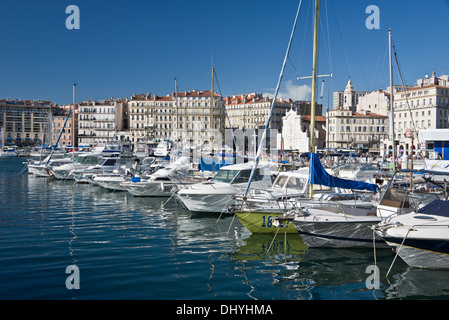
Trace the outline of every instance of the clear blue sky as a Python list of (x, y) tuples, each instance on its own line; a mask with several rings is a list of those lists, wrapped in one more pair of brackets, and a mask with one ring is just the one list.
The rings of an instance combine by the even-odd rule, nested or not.
[[(225, 96), (250, 92), (273, 93), (278, 79), (299, 0), (166, 0), (162, 1), (74, 0), (19, 0), (1, 2), (0, 34), (1, 38), (0, 63), (0, 98), (23, 99), (47, 99), (59, 104), (72, 103), (72, 82), (78, 83), (76, 98), (77, 102), (88, 99), (106, 99), (110, 97), (129, 97), (134, 93), (152, 92), (161, 95), (170, 94), (174, 89), (174, 78), (178, 78), (178, 89), (182, 91), (190, 89), (208, 90), (211, 82), (210, 70), (212, 58), (217, 74), (216, 90)], [(418, 78), (435, 71), (438, 75), (449, 72), (448, 0), (419, 1), (413, 0), (321, 0), (321, 9), (319, 74), (334, 73), (333, 79), (326, 78), (325, 97), (319, 101), (326, 107), (328, 102), (327, 92), (343, 90), (350, 77), (357, 92), (385, 88), (389, 85), (387, 42), (388, 27), (392, 27), (393, 36), (406, 84), (413, 85)], [(296, 75), (306, 76), (312, 73), (312, 0), (304, 0), (281, 91), (283, 96), (300, 94), (300, 98), (310, 99), (310, 80), (296, 81)], [(67, 5), (76, 4), (80, 10), (80, 30), (68, 30), (64, 24), (68, 16), (65, 12)], [(380, 29), (367, 30), (365, 22), (369, 15), (365, 12), (367, 5), (378, 5), (380, 12)], [(400, 84), (399, 77), (395, 71), (395, 84)]]

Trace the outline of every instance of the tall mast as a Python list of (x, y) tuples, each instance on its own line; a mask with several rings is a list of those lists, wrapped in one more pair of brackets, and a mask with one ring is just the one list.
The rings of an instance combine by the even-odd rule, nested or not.
[(177, 84), (177, 78), (175, 78), (175, 96), (176, 114), (176, 134), (177, 142), (181, 141), (180, 140), (179, 131), (179, 116), (178, 101), (178, 97), (177, 93), (178, 89)]
[(392, 142), (392, 152), (393, 166), (393, 170), (397, 169), (396, 168), (396, 148), (395, 144), (394, 123), (394, 110), (393, 105), (394, 107), (393, 84), (393, 75), (392, 54), (392, 41), (391, 26), (389, 29), (389, 67), (390, 89), (390, 138)]
[(211, 71), (211, 97), (210, 116), (210, 142), (211, 154), (213, 151), (213, 127), (214, 121), (213, 123), (214, 109), (214, 67), (212, 64)]
[[(315, 0), (315, 11), (314, 32), (313, 55), (312, 91), (311, 94), (311, 118), (310, 141), (310, 152), (313, 153), (315, 152), (314, 130), (315, 124), (315, 115), (316, 93), (317, 67), (318, 42), (318, 36), (319, 14), (319, 0)], [(309, 186), (309, 197), (312, 198), (313, 194), (313, 186), (311, 183)]]
[(71, 127), (72, 145), (72, 155), (74, 155), (75, 142), (74, 138), (75, 140), (75, 88), (77, 84), (75, 83), (73, 83), (73, 98), (72, 105), (73, 103), (72, 116)]

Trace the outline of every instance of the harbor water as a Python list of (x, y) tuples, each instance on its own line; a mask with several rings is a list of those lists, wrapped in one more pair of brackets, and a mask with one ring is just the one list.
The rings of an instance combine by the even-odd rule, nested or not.
[[(57, 299), (65, 300), (108, 299), (189, 300), (332, 300), (447, 299), (449, 291), (449, 271), (416, 269), (409, 267), (389, 249), (368, 250), (334, 249), (308, 249), (297, 234), (253, 235), (232, 215), (193, 215), (175, 198), (134, 197), (128, 193), (120, 191), (112, 192), (97, 186), (76, 184), (72, 181), (63, 181), (21, 173), (24, 158), (0, 158), (0, 299)], [(372, 281), (372, 266), (379, 269), (379, 282)]]

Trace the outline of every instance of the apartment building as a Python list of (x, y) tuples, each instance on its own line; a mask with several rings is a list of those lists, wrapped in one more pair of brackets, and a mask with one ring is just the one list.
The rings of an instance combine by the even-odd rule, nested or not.
[[(427, 76), (417, 80), (416, 85), (412, 87), (408, 87), (404, 90), (397, 90), (394, 94), (394, 136), (398, 155), (407, 154), (411, 153), (412, 145), (415, 150), (421, 149), (421, 142), (419, 138), (419, 131), (424, 130), (432, 130), (449, 128), (449, 75), (444, 75), (437, 77), (434, 71), (431, 77)], [(390, 137), (383, 142), (384, 153), (391, 152), (392, 144)]]
[(85, 101), (79, 104), (78, 121), (78, 145), (103, 146), (109, 142), (116, 139), (116, 133), (123, 130), (125, 126), (125, 119), (128, 100), (120, 99), (116, 100), (112, 99), (99, 101), (95, 100), (91, 100)]
[(62, 106), (52, 106), (52, 138), (53, 144), (57, 142), (59, 137), (59, 143), (58, 145), (62, 147), (77, 146), (77, 139), (78, 123), (77, 110), (73, 110), (73, 105), (66, 105)]
[[(181, 141), (185, 144), (204, 145), (223, 138), (225, 119), (225, 110), (223, 98), (214, 92), (213, 96), (211, 91), (190, 90), (181, 92), (174, 92), (170, 95), (163, 96), (151, 95), (152, 93), (133, 95), (128, 102), (129, 112), (129, 127), (131, 131), (131, 140), (135, 147), (137, 143), (146, 141), (154, 143), (162, 140)], [(216, 136), (219, 133), (220, 137)]]
[(20, 146), (37, 145), (43, 143), (50, 143), (51, 113), (51, 101), (38, 100), (34, 101), (30, 100), (18, 100), (2, 99), (0, 102), (0, 129), (2, 142), (6, 145), (16, 145)]
[(361, 113), (341, 108), (340, 109), (328, 111), (326, 116), (327, 120), (327, 124), (326, 128), (327, 134), (327, 148), (368, 148), (371, 152), (380, 153), (381, 142), (388, 137), (388, 116), (374, 113), (367, 110)]
[[(261, 94), (255, 93), (227, 96), (225, 99), (226, 110), (229, 120), (226, 124), (226, 127), (237, 129), (263, 129), (266, 125), (270, 112), (271, 107), (273, 100)], [(275, 102), (272, 114), (270, 119), (269, 128), (278, 130), (278, 132), (281, 132), (283, 123), (282, 119), (291, 108), (297, 110), (298, 114), (310, 114), (310, 102), (306, 101), (294, 101), (290, 99), (280, 99)], [(321, 115), (322, 109), (322, 104), (316, 104), (316, 115)]]

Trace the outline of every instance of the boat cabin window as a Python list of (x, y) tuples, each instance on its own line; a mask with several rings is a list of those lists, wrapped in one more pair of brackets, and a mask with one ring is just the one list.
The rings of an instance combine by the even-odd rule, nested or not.
[[(247, 169), (249, 170), (241, 170), (235, 178), (232, 183), (246, 183), (248, 182), (251, 175), (251, 169)], [(256, 169), (253, 181), (257, 181), (261, 179), (260, 178), (259, 169)]]
[(230, 183), (235, 176), (239, 173), (239, 170), (221, 170), (217, 172), (217, 173), (213, 178), (211, 181), (214, 182), (221, 182)]
[[(245, 183), (249, 181), (249, 178), (251, 174), (252, 169), (248, 169), (246, 170), (220, 170), (214, 177), (211, 181), (213, 182), (238, 183)], [(263, 176), (260, 175), (260, 170), (256, 169), (254, 176), (253, 181), (259, 181), (263, 179)]]
[(115, 166), (117, 162), (117, 159), (104, 159), (98, 163), (100, 164), (98, 165), (105, 166)]
[(91, 164), (93, 165), (98, 163), (98, 157), (84, 156), (78, 156), (74, 161), (74, 163), (85, 164)]
[(295, 177), (290, 177), (286, 186), (287, 188), (302, 189), (303, 189), (307, 181), (306, 179)]
[(275, 187), (282, 188), (285, 184), (287, 181), (289, 177), (287, 176), (286, 176), (280, 175), (282, 176), (278, 176), (278, 177), (274, 183), (273, 186)]

